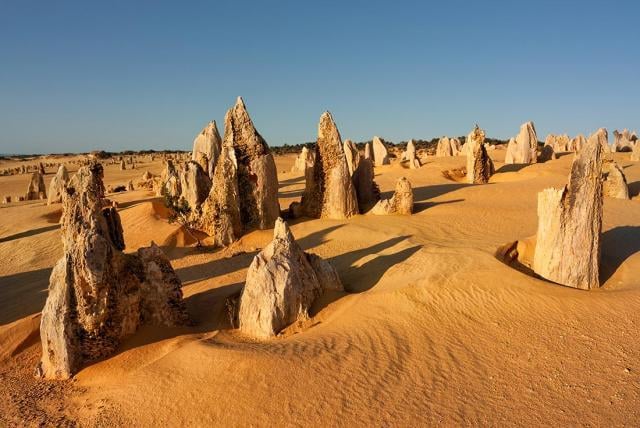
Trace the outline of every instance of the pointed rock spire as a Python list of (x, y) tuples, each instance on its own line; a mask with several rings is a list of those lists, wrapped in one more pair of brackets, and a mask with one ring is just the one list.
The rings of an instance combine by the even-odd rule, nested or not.
[(281, 330), (299, 320), (307, 319), (309, 309), (315, 300), (328, 290), (342, 291), (343, 287), (336, 271), (329, 263), (314, 255), (304, 252), (296, 242), (288, 226), (282, 219), (277, 219), (274, 229), (274, 239), (253, 260), (247, 271), (246, 283), (241, 296), (239, 311), (240, 331), (252, 337), (264, 339), (277, 335)]
[(325, 111), (321, 116), (318, 128), (318, 136), (313, 174), (308, 176), (302, 200), (302, 209), (309, 216), (336, 219), (342, 219), (350, 217), (358, 213), (358, 206), (356, 196), (339, 132), (330, 113)]
[(238, 166), (237, 172), (240, 201), (240, 211), (242, 222), (247, 229), (255, 228), (266, 229), (273, 227), (280, 211), (278, 199), (278, 181), (276, 168), (273, 156), (266, 142), (255, 128), (241, 97), (238, 97), (236, 104), (227, 113), (225, 117), (225, 126), (224, 145), (234, 148)]

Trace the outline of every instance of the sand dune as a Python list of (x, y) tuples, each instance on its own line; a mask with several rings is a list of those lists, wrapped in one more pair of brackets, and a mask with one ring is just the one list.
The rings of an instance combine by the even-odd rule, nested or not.
[[(640, 163), (628, 161), (628, 153), (614, 154), (630, 185), (631, 201), (606, 199), (604, 207), (602, 289), (588, 292), (558, 286), (512, 269), (493, 257), (498, 246), (536, 233), (536, 193), (547, 187), (565, 185), (573, 154), (535, 165), (503, 165), (504, 150), (490, 152), (498, 170), (487, 185), (470, 185), (445, 179), (441, 171), (465, 166), (465, 157), (423, 158), (423, 167), (409, 170), (396, 161), (376, 168), (376, 179), (385, 197), (391, 194), (398, 178), (405, 175), (413, 184), (416, 213), (409, 217), (360, 215), (348, 221), (299, 219), (289, 224), (303, 250), (318, 254), (335, 265), (348, 292), (327, 294), (314, 304), (310, 321), (289, 327), (281, 337), (267, 342), (249, 341), (230, 329), (224, 299), (240, 290), (252, 257), (271, 240), (271, 230), (248, 233), (228, 249), (193, 248), (191, 239), (177, 225), (169, 224), (162, 201), (144, 190), (108, 196), (119, 204), (128, 253), (153, 240), (165, 250), (181, 280), (193, 326), (167, 329), (146, 327), (125, 341), (116, 355), (83, 368), (72, 381), (49, 383), (33, 379), (32, 373), (40, 354), (38, 314), (44, 303), (51, 268), (62, 252), (58, 227), (60, 207), (41, 201), (0, 206), (0, 393), (0, 423), (61, 424), (76, 419), (83, 425), (177, 425), (197, 426), (212, 425), (379, 425), (412, 426), (417, 424), (549, 425), (553, 424), (636, 425), (640, 419), (640, 344), (636, 339), (640, 317)], [(305, 182), (300, 173), (290, 173), (294, 155), (276, 157), (282, 210), (300, 197)], [(112, 164), (105, 169), (106, 184), (123, 184), (148, 170), (159, 174), (160, 161), (127, 172)], [(0, 178), (0, 195), (23, 192), (30, 178), (25, 175)]]

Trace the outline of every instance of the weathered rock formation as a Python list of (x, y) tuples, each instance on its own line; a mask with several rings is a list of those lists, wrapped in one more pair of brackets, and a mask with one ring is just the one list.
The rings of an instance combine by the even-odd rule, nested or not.
[(474, 129), (467, 137), (465, 145), (468, 151), (467, 153), (466, 182), (474, 184), (484, 184), (489, 182), (490, 176), (494, 174), (495, 170), (493, 162), (488, 155), (484, 144), (485, 138), (485, 132), (476, 125)]
[(312, 167), (314, 162), (314, 152), (309, 150), (305, 145), (296, 159), (292, 168), (292, 172), (306, 172), (307, 168)]
[(388, 155), (388, 152), (383, 140), (380, 137), (374, 136), (372, 141), (373, 155), (374, 166), (388, 165), (390, 163)]
[(345, 153), (349, 174), (352, 176), (357, 168), (360, 160), (360, 155), (356, 145), (352, 140), (348, 139), (343, 142), (343, 148)]
[(36, 171), (37, 172), (32, 173), (31, 179), (27, 191), (26, 196), (26, 200), (33, 200), (46, 199), (47, 197), (43, 176), (40, 172)]
[(49, 293), (42, 315), (40, 331), (43, 351), (38, 373), (48, 379), (65, 379), (71, 377), (86, 363), (112, 354), (124, 337), (133, 333), (143, 323), (170, 326), (185, 323), (187, 317), (182, 298), (181, 283), (167, 259), (155, 244), (148, 248), (140, 248), (136, 254), (123, 254), (124, 240), (118, 212), (104, 199), (103, 170), (100, 164), (95, 163), (80, 169), (63, 195), (62, 235), (64, 255), (55, 265), (50, 278)]
[(307, 175), (305, 190), (302, 199), (302, 210), (307, 216), (319, 218), (341, 219), (348, 218), (358, 213), (358, 206), (356, 196), (339, 132), (330, 113), (325, 111), (321, 116), (318, 128), (318, 139), (316, 145), (315, 162), (312, 174)]
[(608, 197), (620, 199), (629, 199), (629, 194), (627, 181), (622, 169), (612, 160), (605, 160), (603, 163), (602, 173), (603, 183), (603, 194)]
[(246, 229), (256, 228), (263, 229), (272, 228), (280, 213), (278, 198), (278, 181), (276, 168), (273, 156), (266, 142), (255, 128), (241, 97), (238, 97), (235, 106), (228, 111), (225, 117), (225, 126), (224, 145), (234, 148), (238, 166), (237, 172), (240, 201), (240, 211), (242, 223)]
[(507, 152), (505, 158), (505, 164), (522, 164), (537, 163), (537, 136), (533, 122), (527, 122), (520, 126), (520, 131), (513, 142), (510, 141), (507, 147)]
[(591, 136), (583, 148), (576, 156), (573, 162), (568, 184), (562, 189), (548, 188), (538, 194), (538, 228), (536, 245), (532, 268), (536, 274), (553, 282), (580, 289), (590, 289), (599, 287), (600, 240), (602, 221), (603, 194), (601, 177), (603, 141), (606, 146), (607, 132), (603, 128)]
[(50, 183), (48, 197), (48, 205), (55, 203), (62, 203), (62, 197), (69, 179), (68, 171), (64, 165), (60, 165), (55, 176), (52, 179)]
[(456, 156), (462, 152), (460, 141), (456, 138), (449, 138), (445, 136), (439, 139), (436, 149), (436, 156), (441, 157)]
[(126, 165), (124, 159), (121, 159), (120, 164), (120, 170), (126, 170)]
[(411, 184), (405, 177), (402, 177), (397, 180), (395, 190), (393, 196), (389, 199), (380, 200), (373, 208), (370, 212), (376, 215), (390, 215), (394, 214), (403, 215), (411, 215), (413, 211), (414, 199)]
[(614, 143), (612, 148), (614, 152), (629, 152), (633, 150), (635, 141), (638, 138), (632, 138), (636, 135), (631, 133), (625, 128), (622, 132), (614, 131)]
[(216, 163), (221, 150), (222, 141), (215, 121), (211, 121), (206, 125), (194, 140), (193, 144), (192, 159), (200, 164), (209, 177), (213, 177)]
[(421, 165), (419, 160), (416, 156), (416, 150), (414, 140), (410, 139), (407, 144), (406, 150), (403, 155), (403, 159), (407, 160), (410, 169), (418, 169)]
[(554, 150), (553, 145), (549, 145), (545, 144), (542, 149), (539, 156), (538, 157), (538, 162), (546, 162), (552, 160), (557, 159), (557, 156), (555, 151)]
[(181, 197), (185, 199), (192, 210), (197, 210), (207, 197), (210, 191), (212, 183), (206, 172), (203, 169), (196, 161), (188, 161), (183, 166), (180, 176)]
[(211, 190), (206, 200), (203, 204), (200, 229), (215, 239), (215, 245), (226, 246), (239, 239), (242, 233), (242, 227), (240, 215), (240, 199), (237, 176), (237, 162), (234, 149), (227, 146), (223, 146), (216, 165)]
[(156, 195), (158, 196), (167, 195), (171, 197), (180, 197), (181, 193), (182, 193), (180, 176), (172, 160), (169, 159), (163, 162), (164, 167), (156, 190)]
[(366, 144), (365, 142), (364, 153), (364, 159), (369, 159), (373, 161), (373, 151), (371, 142), (367, 142)]
[(296, 242), (287, 225), (282, 219), (277, 219), (274, 231), (274, 239), (253, 260), (247, 272), (246, 282), (240, 300), (239, 314), (240, 330), (245, 334), (256, 338), (265, 339), (275, 336), (286, 327), (300, 320), (308, 319), (308, 310), (316, 299), (329, 290), (342, 291), (343, 287), (336, 271), (330, 264), (315, 255), (304, 252)]
[(580, 134), (570, 140), (569, 146), (569, 150), (572, 151), (576, 152), (580, 151), (582, 147), (586, 144), (586, 139), (584, 135)]

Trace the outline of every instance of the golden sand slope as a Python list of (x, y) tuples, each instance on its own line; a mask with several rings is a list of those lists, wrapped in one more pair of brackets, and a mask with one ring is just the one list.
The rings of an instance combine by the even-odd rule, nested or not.
[[(634, 200), (605, 200), (603, 251), (603, 289), (587, 292), (557, 286), (515, 271), (493, 257), (497, 246), (536, 233), (536, 193), (546, 187), (565, 184), (573, 155), (543, 164), (502, 167), (503, 151), (491, 152), (499, 168), (490, 185), (472, 186), (445, 180), (440, 171), (465, 165), (465, 158), (428, 158), (422, 169), (407, 170), (396, 163), (376, 169), (376, 179), (384, 192), (392, 191), (396, 178), (406, 175), (414, 186), (417, 213), (411, 217), (359, 216), (349, 221), (301, 220), (291, 227), (303, 247), (330, 260), (337, 268), (349, 293), (328, 295), (316, 303), (312, 320), (289, 329), (284, 337), (268, 342), (247, 342), (230, 330), (223, 299), (241, 289), (245, 272), (255, 252), (271, 240), (271, 231), (252, 232), (228, 250), (194, 250), (184, 233), (167, 222), (161, 203), (142, 190), (113, 196), (119, 202), (128, 252), (153, 240), (163, 245), (184, 285), (186, 301), (195, 326), (175, 329), (145, 328), (126, 341), (117, 355), (84, 368), (73, 381), (48, 384), (30, 377), (39, 353), (37, 314), (45, 302), (49, 271), (61, 253), (57, 224), (58, 209), (39, 202), (0, 207), (0, 367), (0, 424), (15, 420), (61, 424), (76, 419), (83, 424), (192, 425), (336, 425), (497, 424), (544, 425), (556, 424), (633, 425), (640, 423), (640, 341), (636, 340), (640, 321), (640, 163), (628, 162), (628, 154), (614, 155), (626, 173)], [(277, 158), (283, 208), (300, 196), (304, 184), (301, 175), (288, 173), (293, 157)], [(106, 183), (127, 182), (128, 173), (109, 165), (106, 170)]]

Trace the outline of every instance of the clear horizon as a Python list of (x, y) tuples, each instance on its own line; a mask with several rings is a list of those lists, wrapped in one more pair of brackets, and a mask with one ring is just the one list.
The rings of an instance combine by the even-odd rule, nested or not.
[(444, 4), (365, 2), (307, 4), (283, 1), (276, 4), (257, 2), (231, 5), (190, 2), (188, 6), (165, 2), (115, 2), (96, 4), (68, 1), (61, 5), (48, 2), (13, 2), (0, 5), (0, 152), (16, 154), (138, 150), (190, 150), (194, 138), (207, 122), (215, 119), (222, 134), (225, 113), (241, 95), (258, 130), (271, 146), (315, 141), (321, 112), (331, 110), (343, 138), (364, 141), (377, 135), (391, 141), (466, 135), (477, 122), (490, 137), (504, 139), (516, 135), (522, 122), (534, 121), (540, 141), (549, 133), (590, 134), (598, 128), (617, 129), (637, 129), (640, 112), (640, 93), (637, 25), (640, 4), (628, 1), (611, 2), (543, 1), (525, 5), (505, 1), (475, 2), (448, 2)]

